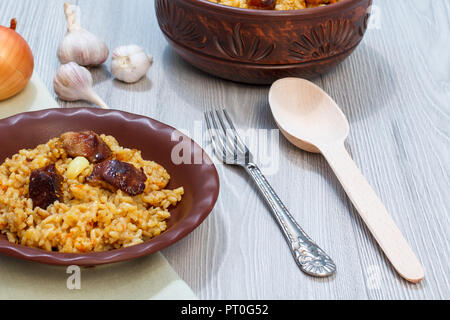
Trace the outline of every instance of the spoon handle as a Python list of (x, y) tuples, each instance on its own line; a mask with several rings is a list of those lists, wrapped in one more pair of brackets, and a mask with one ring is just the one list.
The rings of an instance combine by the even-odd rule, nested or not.
[(421, 281), (424, 276), (424, 271), (421, 264), (399, 229), (379, 198), (369, 184), (347, 151), (343, 143), (319, 147), (320, 150), (329, 163), (350, 199), (363, 220), (393, 266), (402, 277), (411, 282), (416, 283)]
[(294, 219), (266, 179), (258, 167), (254, 163), (249, 163), (244, 166), (246, 170), (253, 179), (271, 210), (275, 219), (278, 223), (290, 248), (296, 262), (302, 271), (312, 276), (325, 277), (329, 276), (335, 273), (336, 267), (334, 263), (328, 255), (312, 241), (310, 237), (306, 234)]

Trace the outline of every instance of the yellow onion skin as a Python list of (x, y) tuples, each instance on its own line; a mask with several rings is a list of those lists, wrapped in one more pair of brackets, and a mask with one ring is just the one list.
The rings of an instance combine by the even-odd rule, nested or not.
[(12, 28), (0, 26), (0, 101), (7, 99), (21, 92), (27, 85), (32, 75), (34, 67), (34, 61), (32, 52), (27, 42)]

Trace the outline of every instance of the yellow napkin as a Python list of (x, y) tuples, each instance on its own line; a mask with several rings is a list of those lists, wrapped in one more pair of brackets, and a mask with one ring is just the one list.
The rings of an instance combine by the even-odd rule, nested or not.
[[(162, 254), (158, 253), (126, 262), (89, 268), (70, 268), (44, 265), (0, 255), (0, 299), (197, 299), (194, 293), (172, 268)], [(34, 74), (29, 84), (25, 90), (16, 96), (5, 101), (0, 101), (0, 119), (11, 116), (17, 113), (60, 107), (54, 99), (38, 76)]]
[(49, 92), (40, 78), (35, 73), (32, 77), (31, 81), (23, 91), (17, 95), (9, 99), (0, 102), (0, 119), (8, 117), (19, 113), (51, 108), (59, 108), (58, 104)]
[(88, 268), (82, 268), (75, 270), (71, 268), (44, 265), (0, 255), (0, 300), (9, 299), (85, 299), (89, 300), (98, 299), (153, 299), (157, 300), (164, 299), (198, 299), (185, 282), (181, 280), (165, 259), (162, 254), (159, 253), (126, 262)]

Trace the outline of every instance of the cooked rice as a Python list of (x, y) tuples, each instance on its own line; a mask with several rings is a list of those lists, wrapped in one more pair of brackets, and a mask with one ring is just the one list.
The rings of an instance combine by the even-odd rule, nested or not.
[[(22, 150), (4, 162), (0, 167), (0, 231), (5, 234), (10, 242), (52, 251), (71, 253), (97, 252), (135, 245), (158, 235), (167, 228), (166, 221), (170, 216), (168, 207), (177, 204), (181, 199), (184, 192), (183, 187), (172, 190), (165, 189), (170, 179), (168, 172), (160, 165), (152, 161), (143, 160), (140, 151), (122, 148), (113, 136), (100, 135), (113, 152), (113, 159), (131, 163), (138, 169), (143, 168), (148, 178), (144, 193), (133, 197), (119, 190), (113, 193), (100, 187), (95, 187), (85, 183), (85, 179), (92, 172), (94, 165), (90, 164), (75, 180), (70, 180), (64, 175), (72, 159), (61, 146), (57, 137), (31, 150)], [(28, 196), (28, 189), (31, 171), (46, 166), (54, 162), (58, 171), (65, 178), (62, 186), (63, 194), (63, 202), (56, 202), (45, 210), (38, 208), (33, 209), (33, 202)]]
[[(309, 8), (316, 7), (323, 5), (332, 4), (337, 2), (341, 0), (276, 0), (276, 5), (275, 10), (292, 10)], [(242, 8), (248, 8), (248, 0), (209, 0), (209, 1), (225, 5)]]

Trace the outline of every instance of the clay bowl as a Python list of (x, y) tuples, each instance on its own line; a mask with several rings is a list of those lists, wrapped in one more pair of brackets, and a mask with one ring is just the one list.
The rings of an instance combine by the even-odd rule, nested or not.
[[(173, 128), (150, 118), (120, 111), (89, 108), (71, 108), (69, 109), (51, 109), (20, 114), (0, 121), (0, 135), (2, 139), (2, 144), (0, 150), (0, 163), (20, 150), (26, 148), (34, 148), (39, 144), (45, 143), (51, 138), (59, 136), (62, 132), (92, 130), (98, 133), (103, 133), (113, 135), (123, 147), (141, 149), (144, 159), (153, 160), (165, 167), (171, 176), (168, 188), (184, 187), (185, 193), (182, 200), (177, 206), (170, 209), (171, 217), (168, 221), (168, 229), (160, 235), (141, 244), (121, 249), (95, 253), (76, 254), (49, 252), (43, 250), (10, 243), (5, 236), (0, 234), (0, 253), (23, 259), (49, 264), (91, 266), (116, 262), (132, 259), (153, 253), (171, 245), (187, 235), (192, 231), (206, 218), (213, 208), (217, 199), (219, 191), (219, 179), (214, 164), (197, 144)], [(195, 159), (192, 164), (185, 163), (177, 164), (172, 161), (171, 152), (181, 137), (190, 150), (191, 159)]]
[(243, 9), (216, 4), (206, 0), (155, 0), (156, 12), (160, 27), (166, 38), (177, 53), (194, 66), (213, 75), (230, 80), (253, 84), (270, 84), (280, 78), (293, 76), (297, 77), (312, 78), (330, 70), (349, 56), (361, 41), (366, 31), (372, 0), (342, 0), (335, 4), (311, 9), (282, 11)]

